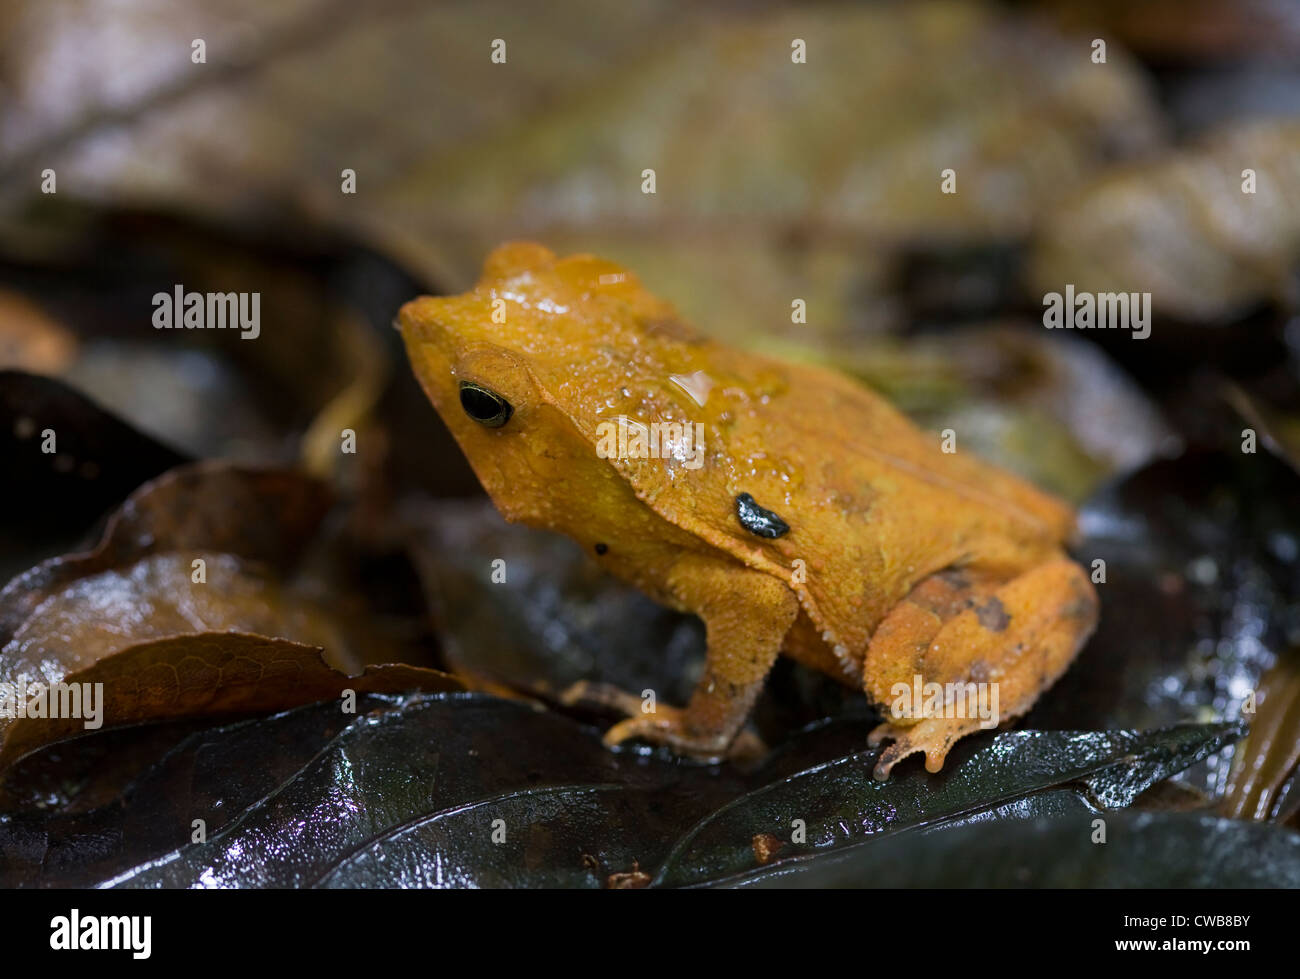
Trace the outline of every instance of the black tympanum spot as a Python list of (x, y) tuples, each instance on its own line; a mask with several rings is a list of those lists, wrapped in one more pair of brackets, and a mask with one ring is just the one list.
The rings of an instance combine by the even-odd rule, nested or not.
[(736, 497), (737, 515), (742, 526), (750, 532), (760, 537), (771, 539), (779, 538), (789, 531), (789, 525), (775, 513), (757, 504), (749, 493), (742, 493)]
[(608, 547), (604, 542), (599, 542), (594, 545), (595, 553), (602, 556), (608, 552)]
[(514, 410), (505, 398), (485, 387), (470, 381), (461, 381), (459, 388), (460, 400), (462, 407), (468, 416), (486, 427), (494, 428), (503, 426), (509, 420)]

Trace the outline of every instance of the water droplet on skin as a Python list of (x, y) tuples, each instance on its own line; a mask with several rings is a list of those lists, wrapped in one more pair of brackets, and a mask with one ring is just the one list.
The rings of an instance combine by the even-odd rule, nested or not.
[(703, 369), (687, 374), (676, 374), (670, 376), (670, 381), (691, 397), (698, 406), (704, 406), (715, 383)]

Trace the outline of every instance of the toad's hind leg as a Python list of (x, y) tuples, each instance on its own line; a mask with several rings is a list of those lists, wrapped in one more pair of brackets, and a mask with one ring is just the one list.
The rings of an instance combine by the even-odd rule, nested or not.
[[(881, 624), (868, 649), (865, 667), (872, 678), (867, 690), (891, 718), (872, 732), (871, 743), (892, 740), (876, 765), (874, 776), (884, 780), (897, 762), (915, 753), (925, 752), (927, 771), (938, 772), (953, 744), (963, 736), (1025, 713), (1042, 693), (1063, 673), (1096, 625), (1098, 605), (1096, 594), (1082, 568), (1064, 557), (1049, 560), (996, 587), (986, 579), (972, 584), (968, 600), (939, 602), (929, 615), (919, 614), (916, 601), (905, 602)], [(885, 691), (882, 679), (906, 685), (907, 691), (891, 686)], [(919, 688), (921, 703), (914, 703)]]

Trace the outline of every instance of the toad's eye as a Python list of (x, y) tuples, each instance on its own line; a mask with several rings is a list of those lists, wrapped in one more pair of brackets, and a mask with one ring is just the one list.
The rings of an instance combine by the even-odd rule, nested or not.
[(461, 405), (468, 416), (486, 427), (494, 428), (504, 426), (514, 412), (509, 402), (498, 394), (478, 384), (468, 381), (461, 381), (459, 392)]

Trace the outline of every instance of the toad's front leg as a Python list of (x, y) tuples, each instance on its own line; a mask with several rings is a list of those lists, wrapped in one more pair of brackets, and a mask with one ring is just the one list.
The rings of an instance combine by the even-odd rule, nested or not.
[(708, 649), (705, 670), (686, 708), (658, 706), (654, 713), (633, 717), (614, 725), (605, 735), (605, 743), (613, 745), (634, 737), (669, 746), (680, 753), (707, 760), (725, 756), (747, 718), (800, 608), (796, 597), (779, 579), (721, 558), (690, 554), (674, 564), (668, 580), (669, 590), (683, 606), (705, 622)]

